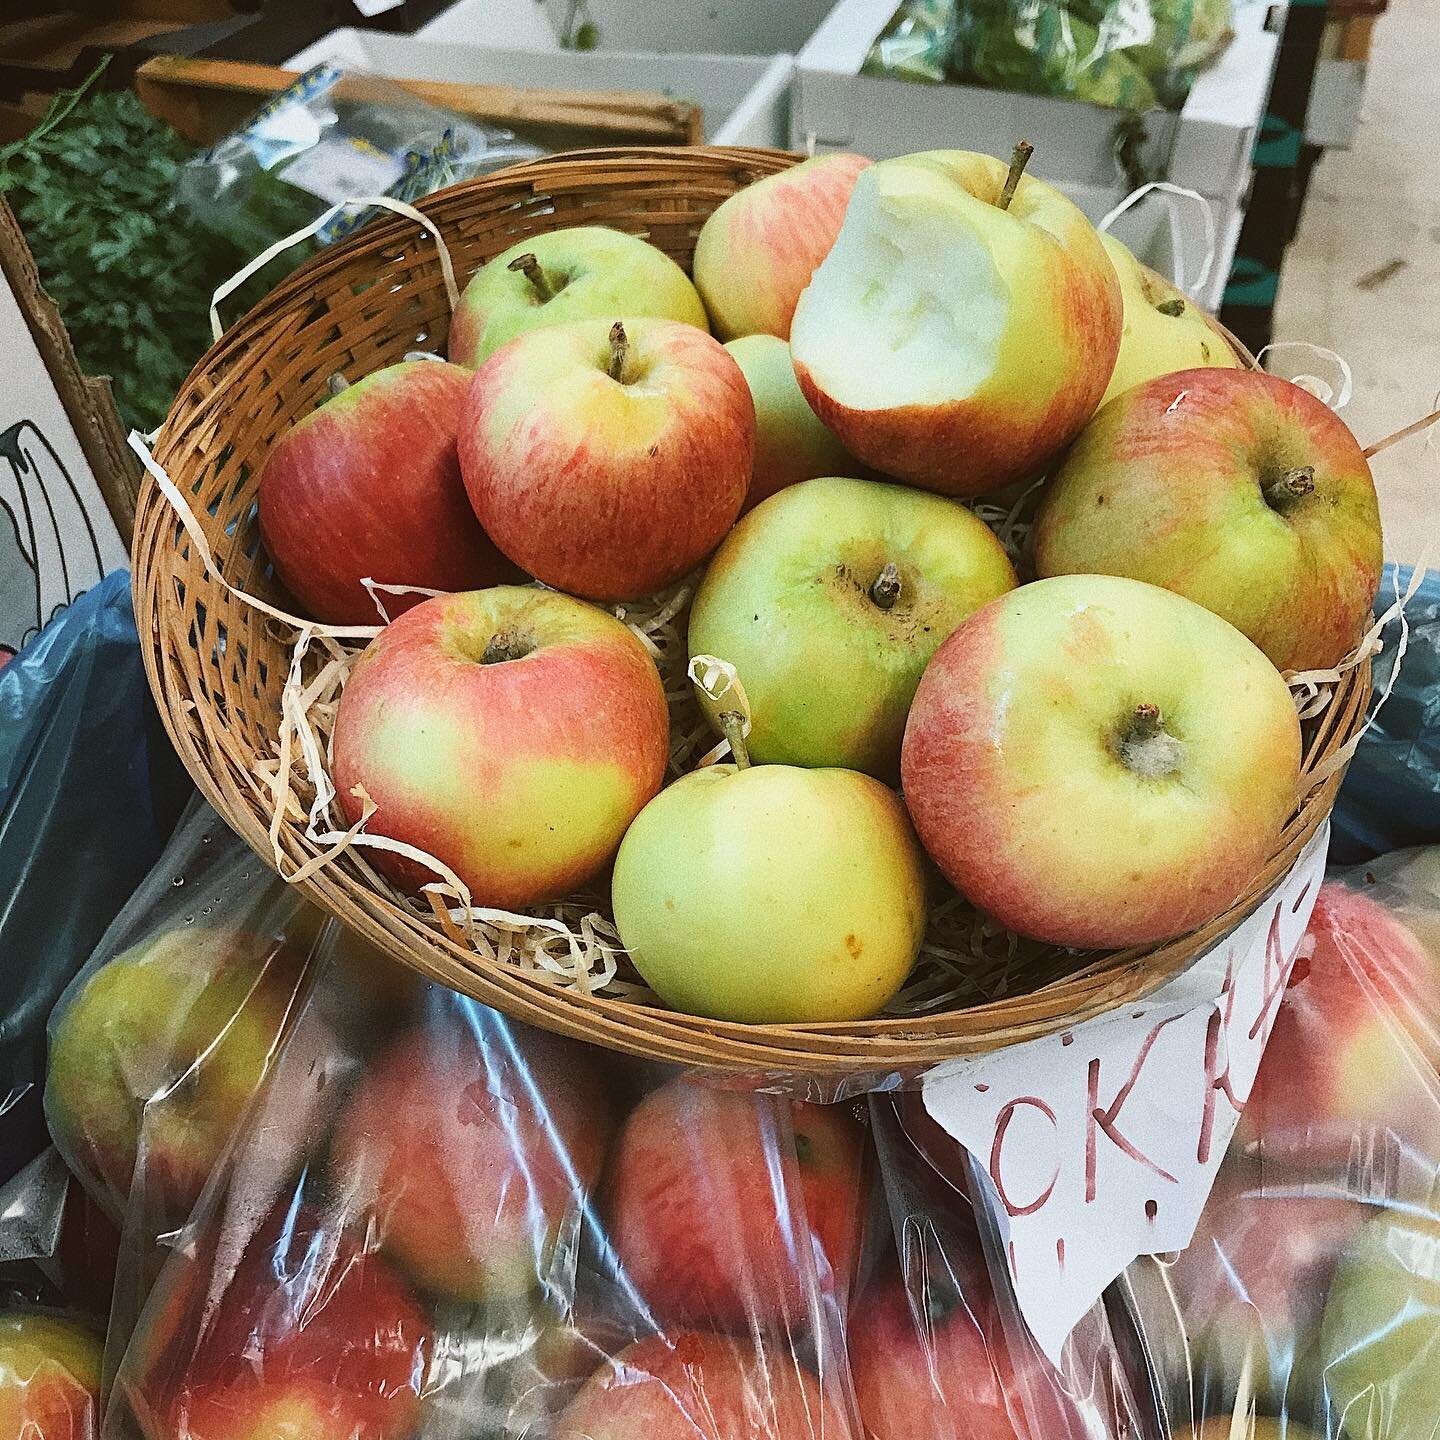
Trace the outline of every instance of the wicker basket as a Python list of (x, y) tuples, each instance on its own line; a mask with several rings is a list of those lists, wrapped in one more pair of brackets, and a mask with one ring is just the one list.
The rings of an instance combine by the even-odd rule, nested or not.
[[(657, 1059), (763, 1074), (915, 1076), (937, 1061), (1048, 1034), (1144, 995), (1191, 962), (1260, 902), (1329, 814), (1340, 772), (1307, 789), (1272, 858), (1233, 908), (1192, 935), (1156, 948), (1082, 956), (1038, 949), (1011, 973), (1006, 997), (916, 1018), (776, 1026), (712, 1022), (640, 1003), (575, 992), (455, 944), (344, 854), (301, 883), (309, 898), (396, 958), (425, 975), (521, 1019), (578, 1038)], [(268, 450), (293, 420), (312, 409), (332, 371), (366, 372), (445, 337), (448, 307), (435, 245), (407, 220), (384, 220), (302, 267), (213, 347), (186, 382), (158, 439), (154, 457), (192, 504), (229, 583), (283, 604), (259, 547), (254, 508), (258, 476)], [(273, 743), (291, 639), (212, 579), (158, 487), (148, 481), (140, 499), (134, 546), (136, 605), (150, 679), (171, 737), (202, 793), (268, 861), (271, 799), (256, 770)], [(644, 235), (688, 268), (699, 226), (721, 201), (757, 178), (785, 169), (800, 157), (772, 151), (731, 149), (657, 150), (593, 150), (524, 165), (442, 192), (421, 205), (446, 236), (462, 276), (519, 238), (563, 225), (598, 223)], [(1307, 724), (1305, 772), (1312, 776), (1361, 725), (1369, 693), (1369, 666), (1348, 671), (1322, 715)], [(295, 868), (319, 853), (298, 821), (286, 821), (279, 844)]]

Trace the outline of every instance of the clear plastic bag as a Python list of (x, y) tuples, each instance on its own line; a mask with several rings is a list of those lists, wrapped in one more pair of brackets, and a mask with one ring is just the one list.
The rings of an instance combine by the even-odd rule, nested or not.
[(99, 1440), (101, 1337), (87, 1322), (73, 1315), (30, 1308), (0, 1306), (0, 1435), (17, 1440)]
[(1256, 1440), (1430, 1440), (1440, 1412), (1440, 1053), (1440, 849), (1400, 852), (1327, 880), (1234, 1141), (1193, 1242), (1180, 1256), (1136, 1262), (1125, 1281), (1165, 1398), (1171, 1437), (1253, 1435)]

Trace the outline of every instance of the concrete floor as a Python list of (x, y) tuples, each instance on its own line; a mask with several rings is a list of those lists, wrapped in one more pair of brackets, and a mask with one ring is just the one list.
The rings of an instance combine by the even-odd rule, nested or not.
[[(1342, 413), (1362, 444), (1370, 444), (1440, 406), (1440, 139), (1435, 120), (1440, 83), (1440, 0), (1395, 0), (1376, 28), (1361, 127), (1352, 149), (1327, 152), (1315, 175), (1297, 236), (1285, 260), (1276, 315), (1275, 339), (1308, 341), (1334, 349), (1351, 363), (1355, 381), (1354, 399)], [(1390, 558), (1414, 562), (1428, 539), (1434, 542), (1429, 562), (1440, 568), (1440, 427), (1404, 443), (1374, 461)]]

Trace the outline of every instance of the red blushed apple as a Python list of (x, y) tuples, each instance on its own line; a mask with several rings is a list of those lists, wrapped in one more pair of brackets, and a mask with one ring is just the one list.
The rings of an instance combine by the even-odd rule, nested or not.
[[(460, 474), (456, 437), (472, 371), (448, 363), (417, 360), (389, 366), (344, 387), (280, 438), (267, 459), (259, 486), (259, 521), (264, 545), (286, 587), (314, 619), (336, 624), (376, 623), (380, 612), (361, 580), (449, 591), (474, 589), (510, 577), (514, 572), (494, 548), (469, 507)], [(381, 593), (387, 612), (393, 616), (418, 603), (422, 595)]]
[[(612, 857), (632, 819), (661, 786), (669, 747), (668, 717), (660, 674), (638, 638), (616, 618), (565, 595), (531, 588), (501, 587), (431, 599), (389, 624), (355, 664), (341, 698), (333, 734), (333, 773), (342, 809), (353, 823), (363, 812), (359, 786), (377, 805), (368, 831), (417, 846), (453, 869), (477, 904), (517, 908), (566, 895), (593, 877)], [(373, 861), (401, 884), (416, 887), (437, 877), (416, 861), (375, 851)]]
[(94, 1440), (100, 1433), (101, 1338), (84, 1325), (61, 1317), (26, 1310), (0, 1314), (0, 1435), (21, 1440)]
[(1436, 1097), (1435, 1064), (1440, 1058), (1440, 1026), (1437, 1022), (1440, 964), (1405, 925), (1367, 894), (1330, 881), (1321, 887), (1307, 932), (1314, 951), (1297, 959), (1241, 1120), (1236, 1143), (1268, 1160), (1341, 1170), (1353, 1159), (1384, 1172), (1386, 1151), (1395, 1146), (1416, 1150), (1428, 1166), (1440, 1162), (1440, 1103)]
[(602, 1084), (579, 1050), (532, 1034), (512, 1046), (487, 1043), (457, 1017), (454, 1024), (430, 1023), (397, 1039), (362, 1078), (341, 1123), (335, 1147), (335, 1169), (374, 1218), (383, 1249), (428, 1292), (466, 1301), (522, 1297), (542, 1287), (562, 1229), (575, 1224), (602, 1167), (611, 1127)]
[(796, 303), (838, 235), (857, 176), (873, 162), (858, 155), (839, 153), (812, 158), (786, 171), (760, 179), (723, 202), (702, 227), (694, 253), (694, 278), (717, 334), (724, 340), (760, 333), (788, 339)]
[(585, 321), (531, 332), (504, 345), (476, 372), (461, 425), (460, 464), (474, 512), (501, 550), (529, 573), (552, 587), (596, 599), (617, 600), (646, 596), (679, 579), (701, 562), (728, 532), (740, 511), (749, 486), (755, 438), (755, 406), (741, 368), (718, 341), (693, 326), (667, 320)]
[(1038, 574), (1105, 573), (1146, 581), (1179, 593), (1222, 616), (1258, 645), (1280, 670), (1333, 667), (1354, 646), (1369, 623), (1382, 567), (1381, 525), (1375, 489), (1366, 457), (1343, 421), (1319, 399), (1287, 380), (1253, 371), (1200, 368), (1160, 377), (1132, 388), (1109, 402), (1079, 436), (1045, 494), (1033, 536)]
[(791, 1103), (788, 1127), (781, 1103), (746, 1093), (711, 1089), (679, 1077), (647, 1096), (629, 1116), (617, 1141), (606, 1184), (610, 1239), (631, 1280), (661, 1325), (695, 1324), (717, 1329), (795, 1325), (803, 1321), (816, 1290), (845, 1292), (855, 1263), (862, 1217), (863, 1136), (844, 1107)]
[(556, 1422), (551, 1440), (851, 1440), (852, 1431), (831, 1397), (790, 1351), (767, 1347), (750, 1338), (691, 1332), (668, 1338), (660, 1334), (629, 1346), (594, 1375)]

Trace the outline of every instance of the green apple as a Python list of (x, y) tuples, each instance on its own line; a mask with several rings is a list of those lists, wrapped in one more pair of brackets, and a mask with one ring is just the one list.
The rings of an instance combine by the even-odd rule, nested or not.
[[(920, 948), (926, 916), (922, 858), (900, 800), (880, 782), (854, 771), (745, 764), (712, 766), (685, 776), (660, 793), (638, 816), (623, 840), (613, 872), (612, 903), (620, 938), (645, 982), (673, 1009), (718, 1019), (758, 1023), (827, 1022), (865, 1018), (878, 1012), (902, 986)], [(745, 759), (736, 716), (726, 723), (738, 759)]]
[[(840, 478), (819, 478), (790, 487), (758, 507), (732, 531), (710, 562), (694, 602), (689, 629), (690, 654), (711, 654), (734, 664), (751, 703), (750, 752), (758, 761), (858, 769), (890, 779), (896, 772), (907, 713), (924, 669), (940, 644), (968, 615), (1018, 583), (1006, 552), (984, 523), (956, 501), (895, 485)], [(714, 721), (719, 709), (701, 693), (701, 700)]]
[(741, 369), (751, 392), (756, 416), (755, 452), (745, 507), (747, 511), (784, 487), (815, 477), (864, 473), (862, 468), (817, 417), (802, 394), (795, 376), (789, 343), (769, 334), (756, 334), (731, 341), (725, 346)]
[(1324, 1379), (1331, 1413), (1337, 1418), (1347, 1440), (1432, 1440), (1440, 1410), (1440, 1219), (1420, 1211), (1384, 1211), (1367, 1224), (1341, 1262), (1333, 1282), (1323, 1324)]
[(1145, 381), (1174, 372), (1202, 367), (1239, 368), (1239, 358), (1205, 313), (1174, 286), (1139, 261), (1126, 246), (1112, 235), (1100, 236), (1119, 277), (1124, 309), (1123, 329), (1118, 359), (1102, 404)]
[(541, 233), (516, 243), (480, 268), (465, 289), (452, 320), (447, 351), (450, 361), (475, 368), (507, 341), (524, 332), (577, 320), (651, 317), (678, 320), (708, 331), (708, 318), (699, 294), (680, 266), (659, 249), (637, 237), (605, 227), (583, 225)]

